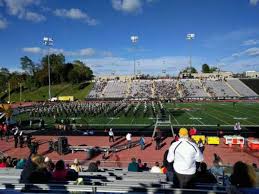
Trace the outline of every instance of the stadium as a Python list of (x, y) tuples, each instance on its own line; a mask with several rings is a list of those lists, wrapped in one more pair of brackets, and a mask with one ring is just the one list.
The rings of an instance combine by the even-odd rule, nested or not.
[[(0, 31), (3, 35), (4, 46), (0, 46), (0, 94), (0, 193), (166, 193), (249, 194), (259, 193), (259, 96), (258, 31), (254, 16), (258, 14), (259, 1), (235, 2), (238, 6), (233, 8), (241, 17), (225, 9), (232, 5), (222, 1), (206, 3), (202, 0), (187, 3), (179, 0), (172, 1), (132, 0), (112, 0), (98, 4), (93, 1), (83, 2), (79, 0), (73, 2), (12, 0), (0, 0)], [(229, 31), (231, 25), (242, 26), (243, 30)], [(188, 12), (185, 17), (180, 10), (185, 8)], [(242, 16), (251, 21), (244, 24)], [(211, 15), (218, 19), (210, 20), (207, 15)], [(218, 13), (215, 8), (221, 9), (222, 18)], [(40, 46), (37, 42), (40, 36), (42, 40)]]

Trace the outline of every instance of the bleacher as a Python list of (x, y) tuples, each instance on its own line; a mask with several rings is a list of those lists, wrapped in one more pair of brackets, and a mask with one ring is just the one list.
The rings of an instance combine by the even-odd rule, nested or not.
[(93, 87), (88, 96), (88, 98), (98, 98), (102, 97), (102, 94), (103, 90), (107, 83), (105, 82), (98, 81), (96, 82), (95, 82)]
[(174, 79), (168, 79), (146, 80), (131, 80), (125, 81), (115, 80), (111, 80), (107, 82), (103, 82), (99, 81), (95, 82), (94, 86), (90, 92), (87, 98), (129, 98), (144, 99), (157, 98), (161, 99), (184, 98), (206, 98), (211, 97), (215, 98), (251, 97), (255, 97), (259, 95), (256, 93), (241, 81), (235, 78), (224, 80), (209, 79), (205, 80), (193, 79), (182, 79), (178, 80)]
[(185, 90), (183, 92), (183, 96), (186, 97), (209, 97), (208, 95), (204, 90), (199, 80), (195, 79), (182, 79), (181, 82), (182, 86), (183, 85)]
[(207, 193), (211, 194), (222, 193), (226, 193), (226, 187), (219, 185), (201, 184), (197, 184), (195, 189), (182, 189), (174, 188), (173, 183), (166, 181), (166, 177), (164, 174), (160, 174), (147, 172), (129, 172), (124, 169), (104, 169), (103, 172), (80, 172), (79, 175), (82, 181), (78, 186), (75, 181), (70, 181), (62, 183), (52, 182), (45, 184), (29, 184), (19, 183), (21, 170), (13, 169), (0, 169), (0, 192), (4, 191), (7, 192), (13, 191), (31, 193), (64, 193), (79, 192), (102, 193), (178, 193), (186, 194), (197, 193)]
[(155, 96), (156, 98), (165, 99), (175, 98), (179, 97), (179, 94), (177, 88), (177, 80), (169, 79), (165, 79), (167, 80), (155, 80), (154, 84), (155, 86)]
[(245, 97), (249, 97), (258, 96), (255, 92), (246, 85), (241, 81), (238, 79), (229, 79), (227, 80), (228, 84), (230, 84), (233, 89), (237, 91), (241, 96)]
[(107, 84), (106, 88), (105, 88), (103, 93), (103, 97), (108, 98), (125, 98), (127, 95), (127, 82), (117, 81), (108, 81)]
[(131, 85), (130, 92), (129, 96), (133, 98), (150, 98), (150, 97), (152, 94), (152, 84), (151, 80), (133, 80)]
[(207, 80), (203, 81), (203, 83), (206, 88), (208, 93), (209, 92), (212, 96), (213, 97), (234, 97), (238, 95), (229, 87), (228, 86), (225, 82), (226, 81), (220, 80)]

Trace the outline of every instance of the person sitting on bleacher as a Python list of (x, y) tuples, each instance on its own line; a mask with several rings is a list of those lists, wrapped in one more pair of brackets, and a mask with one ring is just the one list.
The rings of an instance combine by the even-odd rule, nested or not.
[(18, 161), (18, 162), (16, 166), (16, 169), (23, 169), (26, 163), (26, 159), (22, 158)]
[(161, 169), (159, 165), (159, 162), (156, 162), (154, 166), (151, 168), (150, 172), (153, 173), (161, 173)]
[(217, 180), (213, 174), (207, 170), (207, 164), (205, 162), (201, 162), (199, 167), (200, 169), (201, 170), (196, 173), (195, 182), (198, 183), (217, 183)]
[(47, 183), (51, 179), (51, 175), (46, 168), (44, 162), (44, 157), (40, 155), (34, 155), (30, 157), (29, 157), (28, 161), (24, 167), (24, 168), (21, 174), (20, 181), (20, 182), (25, 183)]
[(67, 176), (68, 178), (68, 171), (65, 167), (65, 164), (63, 160), (58, 160), (60, 161), (56, 161), (58, 162), (56, 163), (54, 171), (52, 173), (52, 179), (55, 181), (66, 181), (68, 180)]
[(180, 139), (176, 142), (175, 142), (170, 146), (169, 151), (167, 156), (167, 160), (169, 163), (174, 162), (174, 164), (173, 165), (176, 177), (174, 181), (174, 184), (178, 187), (183, 188), (190, 187), (192, 186), (192, 182), (195, 176), (196, 170), (196, 162), (202, 162), (203, 160), (203, 155), (200, 151), (196, 144), (189, 140), (188, 131), (186, 128), (181, 128), (179, 131), (179, 135)]
[(98, 172), (99, 170), (99, 168), (100, 164), (101, 164), (99, 160), (98, 161), (90, 163), (87, 170), (89, 172)]
[(72, 165), (71, 164), (70, 169), (72, 169), (76, 171), (77, 172), (81, 172), (82, 170), (82, 168), (77, 158), (75, 159), (74, 160), (74, 161)]
[(131, 160), (133, 162), (129, 163), (128, 167), (128, 171), (134, 172), (138, 172), (139, 171), (138, 164), (137, 162), (136, 164), (136, 158), (133, 157)]
[(7, 167), (6, 158), (4, 157), (0, 159), (0, 170), (2, 168), (6, 168)]
[(241, 161), (239, 161), (235, 163), (233, 167), (233, 172), (230, 177), (230, 181), (231, 185), (232, 185), (238, 188), (251, 188), (256, 186), (256, 173), (253, 167)]

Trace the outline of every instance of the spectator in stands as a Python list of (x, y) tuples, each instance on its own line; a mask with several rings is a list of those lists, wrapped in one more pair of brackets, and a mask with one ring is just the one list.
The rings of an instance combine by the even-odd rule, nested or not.
[(127, 147), (128, 149), (131, 148), (132, 134), (131, 133), (127, 133), (126, 137), (127, 143)]
[(77, 172), (81, 172), (82, 170), (82, 168), (80, 164), (78, 159), (76, 159), (78, 158), (74, 159), (74, 161), (72, 165), (71, 164), (70, 169), (72, 169), (76, 171)]
[(29, 157), (28, 161), (24, 167), (24, 168), (21, 174), (20, 182), (25, 183), (46, 183), (51, 179), (51, 175), (47, 170), (44, 163), (44, 157), (40, 155), (34, 155), (30, 157)]
[(207, 170), (207, 164), (205, 162), (201, 162), (200, 165), (200, 171), (199, 171), (196, 173), (195, 182), (200, 183), (217, 183), (217, 180), (213, 174)]
[(222, 161), (220, 157), (216, 154), (214, 152), (214, 156), (213, 165), (210, 169), (210, 172), (216, 177), (223, 177), (224, 175), (224, 168), (222, 166)]
[(6, 158), (4, 157), (0, 159), (0, 170), (2, 168), (6, 168), (7, 167)]
[(161, 173), (161, 169), (159, 163), (160, 162), (156, 162), (154, 166), (151, 168), (150, 172), (153, 173)]
[(26, 163), (26, 159), (22, 158), (17, 162), (16, 169), (23, 169)]
[(108, 133), (109, 137), (109, 142), (114, 142), (114, 133), (112, 129), (111, 127)]
[(189, 130), (189, 135), (190, 137), (197, 134), (197, 129), (193, 127)]
[(98, 172), (99, 170), (99, 168), (100, 164), (101, 164), (99, 160), (98, 161), (90, 163), (87, 170), (89, 172)]
[(55, 164), (53, 163), (51, 159), (48, 158), (50, 157), (45, 157), (44, 162), (48, 171), (50, 172), (54, 171), (55, 167)]
[(145, 148), (145, 140), (144, 136), (141, 136), (139, 142), (141, 150), (144, 150)]
[(138, 172), (139, 171), (138, 164), (137, 162), (136, 164), (136, 158), (133, 157), (131, 160), (133, 162), (129, 163), (128, 167), (128, 171), (134, 172)]
[(245, 163), (241, 161), (239, 161), (235, 163), (233, 167), (233, 172), (230, 177), (230, 181), (232, 185), (236, 186), (238, 188), (248, 188), (255, 187), (256, 183), (256, 173), (252, 166), (248, 165)]
[(55, 168), (52, 174), (52, 176), (53, 180), (58, 181), (67, 181), (68, 174), (68, 170), (65, 168), (65, 164), (63, 160), (59, 160), (59, 162), (58, 160), (55, 166)]
[(176, 142), (175, 142), (170, 146), (168, 155), (167, 156), (167, 160), (169, 163), (174, 162), (173, 166), (175, 171), (176, 178), (174, 182), (175, 185), (181, 188), (191, 187), (192, 185), (191, 184), (195, 175), (196, 171), (196, 162), (202, 162), (203, 160), (203, 155), (198, 148), (196, 144), (190, 141), (188, 137), (188, 130), (185, 128), (181, 128), (179, 131), (179, 135), (180, 139)]
[(256, 163), (252, 163), (252, 165), (256, 171), (257, 168), (257, 164)]
[(138, 159), (138, 171), (141, 172), (143, 171), (144, 165), (142, 163), (141, 159)]

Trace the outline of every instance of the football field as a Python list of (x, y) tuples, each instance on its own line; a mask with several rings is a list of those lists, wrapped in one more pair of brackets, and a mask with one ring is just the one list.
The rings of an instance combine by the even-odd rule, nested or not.
[[(222, 126), (233, 126), (236, 122), (240, 122), (244, 126), (259, 126), (259, 103), (246, 103), (242, 102), (234, 104), (230, 103), (200, 102), (202, 103), (167, 103), (163, 104), (165, 112), (163, 116), (160, 114), (159, 118), (165, 117), (165, 119), (168, 119), (170, 114), (172, 124), (175, 126), (214, 126), (218, 124)], [(144, 115), (144, 105), (140, 105), (139, 110), (134, 114), (130, 111), (126, 117), (122, 112), (118, 114), (114, 117), (108, 117), (104, 116), (88, 118), (81, 118), (80, 120), (87, 122), (89, 125), (96, 126), (102, 125), (109, 126), (146, 126), (154, 124), (156, 121), (156, 115), (152, 114), (152, 107), (150, 106), (147, 107), (147, 111)]]
[[(162, 103), (163, 108), (161, 110), (161, 106), (158, 102), (153, 105), (147, 102), (146, 106), (142, 103), (134, 103), (126, 113), (124, 108), (116, 114), (100, 114), (96, 116), (88, 116), (82, 115), (75, 117), (69, 117), (70, 120), (75, 120), (76, 125), (83, 127), (87, 126), (87, 128), (92, 127), (96, 127), (100, 128), (105, 127), (144, 127), (148, 127), (152, 128), (155, 124), (158, 118), (162, 120), (171, 120), (172, 125), (176, 127), (185, 126), (217, 126), (218, 124), (221, 126), (232, 127), (236, 122), (240, 122), (241, 126), (254, 127), (259, 127), (259, 103), (251, 102), (240, 102), (236, 103), (228, 102), (193, 102), (189, 103)], [(43, 117), (44, 120), (47, 126), (52, 127), (55, 123), (55, 119), (52, 117)], [(16, 116), (23, 121), (29, 120), (29, 115), (26, 113)]]

